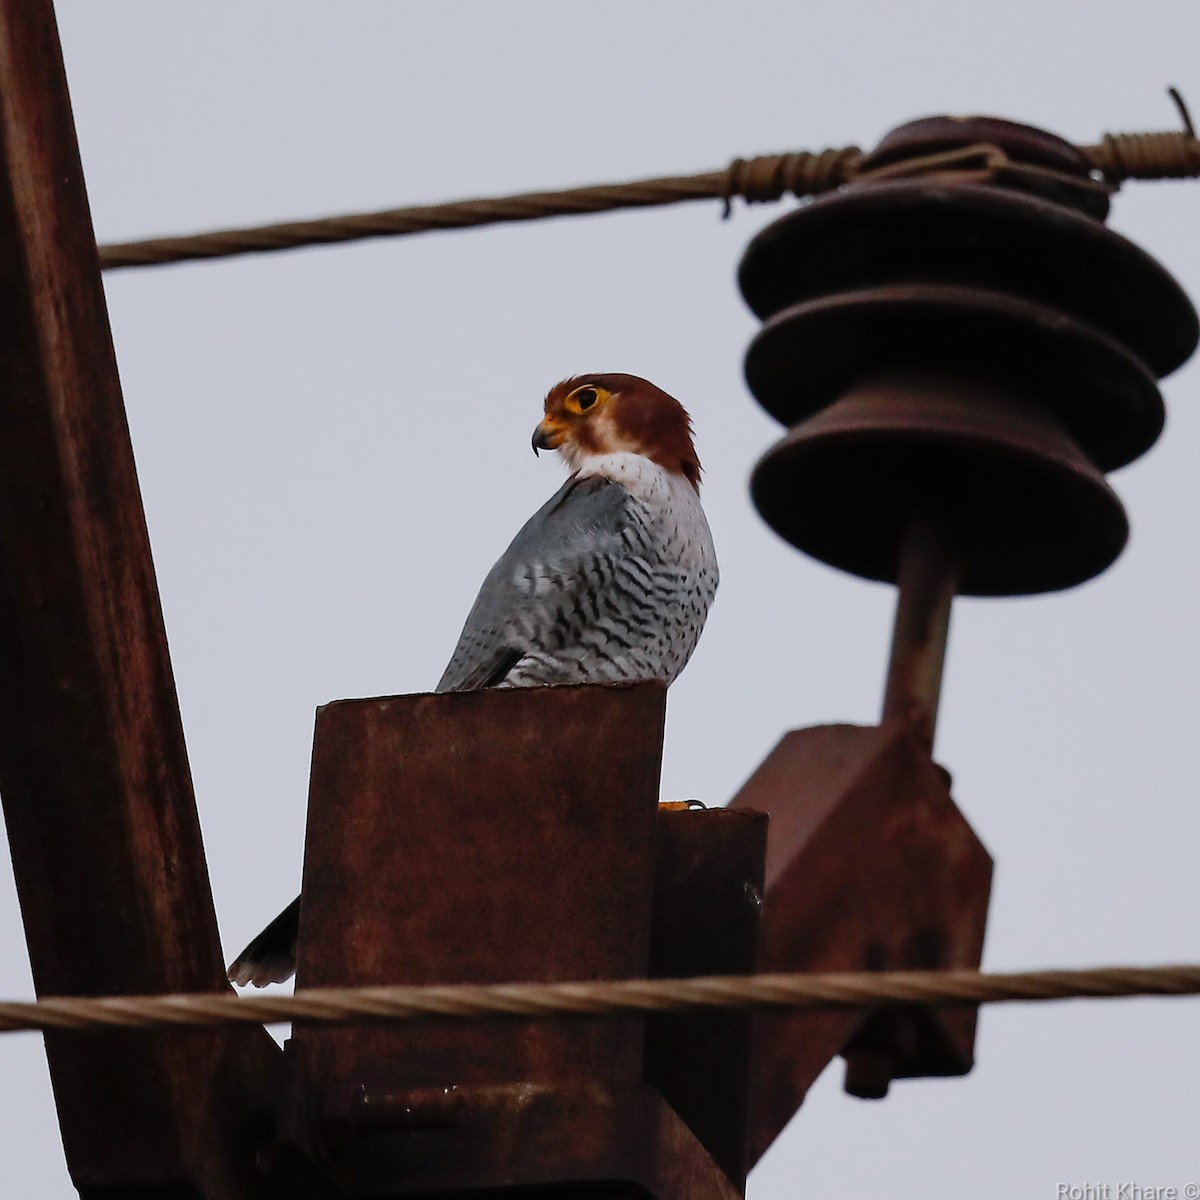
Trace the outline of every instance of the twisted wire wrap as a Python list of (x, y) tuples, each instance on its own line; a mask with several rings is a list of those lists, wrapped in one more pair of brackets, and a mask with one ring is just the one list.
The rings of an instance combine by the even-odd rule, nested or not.
[(732, 198), (740, 196), (749, 203), (763, 203), (775, 201), (789, 194), (798, 197), (819, 194), (836, 188), (853, 178), (864, 156), (857, 146), (830, 148), (817, 152), (804, 151), (760, 156), (750, 159), (735, 158), (725, 172), (725, 185), (721, 195), (725, 203), (724, 217), (730, 216)]
[(867, 1007), (885, 1004), (964, 1004), (1200, 994), (1200, 964), (1000, 973), (983, 973), (966, 970), (823, 974), (775, 974), (580, 983), (377, 987), (302, 991), (290, 996), (241, 996), (228, 993), (90, 998), (49, 998), (34, 1002), (0, 1002), (0, 1031), (139, 1029), (258, 1024), (291, 1021), (347, 1023), (362, 1020), (397, 1021), (627, 1014), (726, 1008), (765, 1008), (804, 1009)]
[(1119, 183), (1131, 178), (1142, 179), (1172, 179), (1191, 178), (1200, 175), (1200, 141), (1187, 130), (1162, 132), (1106, 134), (1098, 145), (1083, 148), (1095, 166), (1111, 183)]

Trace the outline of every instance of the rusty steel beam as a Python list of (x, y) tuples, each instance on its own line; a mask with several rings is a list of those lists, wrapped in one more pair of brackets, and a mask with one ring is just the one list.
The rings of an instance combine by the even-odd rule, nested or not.
[[(0, 786), (36, 989), (40, 995), (205, 991), (225, 987), (218, 937), (154, 573), (119, 383), (51, 0), (0, 0), (0, 378)], [(264, 1031), (196, 1033), (86, 1037), (47, 1035), (47, 1051), (69, 1169), (83, 1195), (242, 1196), (255, 1191), (246, 1142), (255, 1123), (267, 1123), (278, 1056)]]
[[(789, 732), (731, 802), (731, 807), (770, 814), (760, 971), (837, 971), (977, 967), (981, 958), (992, 866), (990, 857), (952, 801), (946, 777), (903, 725), (880, 727), (826, 726)], [(757, 1015), (754, 1020), (749, 1156), (751, 1167), (794, 1115), (815, 1079), (836, 1055), (847, 1055), (847, 1090), (861, 1096), (881, 1096), (893, 1078), (966, 1073), (972, 1063), (975, 1010), (907, 1007), (870, 1013), (826, 1012)]]
[[(658, 819), (654, 901), (649, 965), (652, 978), (753, 974), (758, 962), (768, 818), (763, 813), (713, 809), (702, 811), (661, 811)], [(737, 1188), (745, 1188), (752, 1021), (748, 1012), (732, 1010), (721, 1012), (655, 1015), (646, 1020), (645, 1080), (663, 1096)]]
[[(298, 987), (644, 978), (648, 972), (665, 691), (659, 684), (628, 687), (540, 688), (343, 701), (319, 709), (315, 732), (298, 949)], [(287, 1049), (293, 1085), (275, 1156), (279, 1172), (307, 1172), (348, 1194), (455, 1195), (494, 1188), (550, 1188), (549, 1197), (583, 1187), (609, 1194), (641, 1190), (665, 1200), (730, 1200), (738, 1194), (694, 1134), (643, 1080), (644, 1020), (632, 1017), (345, 1027), (297, 1026)]]
[[(646, 974), (664, 702), (662, 686), (522, 689), (339, 701), (317, 711), (298, 948), (297, 986), (558, 981), (635, 977)], [(335, 1088), (345, 1081), (395, 1090), (457, 1084), (493, 1084), (589, 1077), (637, 1080), (641, 1069), (642, 1022), (632, 1019), (574, 1021), (532, 1020), (500, 1029), (486, 1022), (442, 1027), (302, 1027), (292, 1039), (313, 1061), (314, 1079)]]

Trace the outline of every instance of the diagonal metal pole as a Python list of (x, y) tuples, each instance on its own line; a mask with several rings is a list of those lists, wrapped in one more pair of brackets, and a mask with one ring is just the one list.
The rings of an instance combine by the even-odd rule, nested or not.
[[(0, 787), (37, 993), (76, 996), (227, 988), (158, 594), (118, 377), (51, 0), (0, 0), (0, 362)], [(280, 1055), (263, 1030), (249, 1030), (235, 1036), (190, 1033), (145, 1039), (120, 1034), (93, 1042), (50, 1034), (47, 1049), (69, 1168), (83, 1194), (228, 1197), (255, 1194), (247, 1169), (250, 1126), (269, 1117)]]

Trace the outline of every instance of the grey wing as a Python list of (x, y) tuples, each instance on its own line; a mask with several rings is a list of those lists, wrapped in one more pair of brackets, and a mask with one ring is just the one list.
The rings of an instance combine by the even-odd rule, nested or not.
[(456, 647), (436, 689), (437, 693), (495, 687), (528, 652), (547, 649), (556, 616), (588, 587), (588, 570), (602, 557), (619, 551), (628, 522), (629, 494), (619, 483), (593, 476), (583, 480), (571, 479), (529, 520), (490, 571), (469, 614)]

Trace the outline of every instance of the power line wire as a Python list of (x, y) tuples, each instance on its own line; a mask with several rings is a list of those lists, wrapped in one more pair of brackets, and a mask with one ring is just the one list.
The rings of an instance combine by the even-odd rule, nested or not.
[(0, 1002), (0, 1032), (68, 1030), (85, 1031), (258, 1024), (300, 1020), (324, 1023), (583, 1016), (736, 1008), (792, 1010), (871, 1007), (889, 1004), (968, 1004), (1129, 997), (1200, 995), (1200, 964), (995, 973), (964, 970), (762, 975), (540, 984), (404, 986), (304, 990), (291, 995), (188, 994), (91, 998), (47, 998), (34, 1002)]
[[(816, 195), (865, 176), (860, 171), (865, 156), (857, 146), (816, 151), (803, 151), (735, 159), (725, 168), (692, 175), (660, 177), (620, 183), (467, 200), (120, 243), (99, 246), (101, 267), (106, 270), (217, 258), (382, 237), (679, 203), (720, 198), (728, 207), (735, 197), (754, 203)], [(1099, 144), (1078, 147), (1106, 182), (1114, 187), (1129, 179), (1193, 178), (1200, 176), (1200, 142), (1189, 127), (1179, 131), (1107, 134)]]

